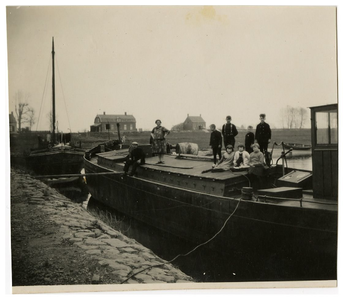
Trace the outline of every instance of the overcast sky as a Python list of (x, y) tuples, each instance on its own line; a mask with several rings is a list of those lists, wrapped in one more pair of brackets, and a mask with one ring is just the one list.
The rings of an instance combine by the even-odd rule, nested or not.
[(155, 7), (149, 6), (125, 6), (77, 7), (66, 6), (62, 7), (8, 7), (7, 16), (9, 87), (9, 111), (14, 111), (15, 93), (21, 91), (40, 117), (38, 129), (49, 129), (48, 116), (51, 106), (51, 38), (55, 37), (56, 67), (56, 93), (58, 128), (64, 131), (80, 131), (89, 130), (97, 114), (122, 114), (126, 112), (135, 116), (138, 128), (150, 129), (155, 126), (154, 122), (158, 117), (167, 128), (184, 121), (188, 114), (195, 116), (202, 115), (208, 125), (214, 123), (220, 127), (225, 121), (226, 115), (231, 115), (235, 125), (256, 125), (261, 112), (267, 113), (267, 121), (271, 126), (281, 127), (280, 109), (288, 105), (307, 107), (337, 102), (336, 28), (336, 10), (334, 6), (297, 7), (174, 6)]

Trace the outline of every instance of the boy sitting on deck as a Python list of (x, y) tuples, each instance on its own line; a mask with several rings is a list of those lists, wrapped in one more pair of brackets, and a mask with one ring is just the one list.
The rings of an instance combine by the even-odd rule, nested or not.
[(219, 162), (211, 169), (206, 170), (202, 171), (202, 173), (213, 172), (223, 172), (229, 170), (233, 165), (234, 157), (233, 146), (230, 144), (226, 146), (226, 151), (223, 155)]
[[(129, 150), (129, 153), (126, 159), (125, 165), (123, 169), (124, 171), (124, 175), (127, 175), (128, 171), (129, 171), (129, 167), (132, 166), (131, 172), (128, 175), (131, 176), (135, 175), (136, 170), (139, 165), (141, 165), (145, 164), (145, 154), (141, 147), (140, 149), (137, 142), (133, 142)], [(140, 160), (140, 163), (137, 162)]]
[(263, 187), (264, 183), (264, 179), (265, 171), (267, 167), (265, 163), (264, 156), (262, 152), (260, 152), (260, 148), (258, 143), (256, 143), (252, 145), (253, 152), (250, 154), (249, 165), (249, 170), (248, 172), (250, 176), (250, 178), (252, 182), (253, 189), (256, 190)]

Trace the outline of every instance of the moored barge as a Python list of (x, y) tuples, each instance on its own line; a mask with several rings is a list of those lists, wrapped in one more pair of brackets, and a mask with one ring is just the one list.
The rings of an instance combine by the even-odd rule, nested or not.
[[(156, 164), (157, 158), (151, 157), (150, 145), (141, 145), (147, 154), (146, 163), (137, 170), (137, 176), (123, 176), (124, 159), (128, 153), (127, 149), (101, 152), (99, 147), (87, 152), (84, 158), (84, 164), (88, 187), (91, 194), (95, 199), (129, 216), (189, 241), (198, 244), (206, 242), (206, 246), (216, 251), (227, 253), (235, 251), (264, 253), (268, 257), (277, 255), (293, 264), (299, 264), (300, 268), (315, 267), (316, 274), (300, 276), (304, 279), (336, 279), (337, 249), (337, 232), (338, 204), (334, 181), (325, 180), (317, 175), (318, 169), (313, 163), (313, 174), (304, 171), (287, 169), (280, 165), (270, 166), (264, 178), (263, 187), (256, 190), (252, 197), (244, 197), (243, 190), (252, 186), (251, 178), (246, 170), (237, 169), (232, 171), (219, 173), (202, 173), (203, 170), (210, 168), (212, 163), (209, 158), (186, 155), (165, 156), (165, 165)], [(312, 135), (312, 151), (321, 151), (324, 145), (315, 142)], [(318, 111), (325, 112), (337, 108), (325, 106), (320, 108), (311, 109), (314, 114)], [(338, 172), (335, 162), (331, 162), (332, 172)], [(333, 143), (326, 151), (337, 151)], [(319, 183), (315, 180), (321, 180), (322, 191), (319, 190)], [(329, 183), (333, 189), (323, 188)], [(313, 122), (318, 118), (314, 115)], [(317, 130), (314, 125), (311, 130)], [(335, 153), (330, 158), (335, 159)]]

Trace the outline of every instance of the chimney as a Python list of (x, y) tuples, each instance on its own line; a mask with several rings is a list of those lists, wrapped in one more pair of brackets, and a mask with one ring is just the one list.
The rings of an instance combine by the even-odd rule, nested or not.
[(106, 114), (104, 110), (103, 115), (105, 115)]
[(201, 113), (200, 116), (201, 118)]
[(127, 112), (125, 112), (125, 115), (127, 115)]

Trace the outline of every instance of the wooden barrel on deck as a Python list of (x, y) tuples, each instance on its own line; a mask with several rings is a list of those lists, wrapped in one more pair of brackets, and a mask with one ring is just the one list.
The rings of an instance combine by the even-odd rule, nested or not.
[(176, 146), (176, 153), (179, 154), (187, 154), (198, 155), (198, 153), (199, 149), (198, 144), (194, 143), (184, 142), (180, 143), (179, 142)]

